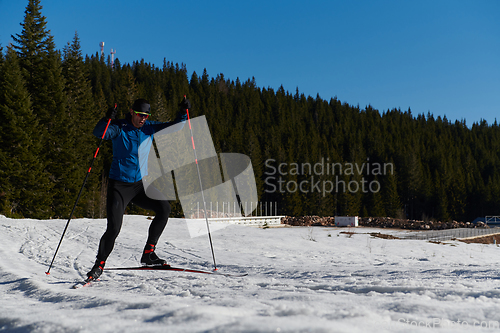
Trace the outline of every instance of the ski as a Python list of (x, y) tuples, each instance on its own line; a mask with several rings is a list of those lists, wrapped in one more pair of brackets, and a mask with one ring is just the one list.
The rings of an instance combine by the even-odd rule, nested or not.
[[(78, 282), (71, 287), (71, 289), (78, 289), (84, 287), (86, 287), (90, 285), (94, 282), (94, 279), (90, 278), (88, 278), (86, 279)], [(98, 279), (97, 281), (99, 281)]]
[(124, 267), (120, 267), (104, 268), (105, 271), (118, 270), (161, 270), (174, 271), (190, 273), (194, 273), (209, 274), (226, 276), (231, 277), (240, 277), (247, 276), (247, 273), (223, 273), (219, 271), (215, 271), (201, 270), (168, 266), (170, 265), (163, 265), (161, 266), (146, 266)]

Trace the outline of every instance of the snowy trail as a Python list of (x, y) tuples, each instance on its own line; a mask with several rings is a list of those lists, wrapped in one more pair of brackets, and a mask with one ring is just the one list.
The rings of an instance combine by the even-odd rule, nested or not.
[[(49, 276), (45, 274), (66, 221), (60, 220), (14, 220), (0, 217), (0, 330), (47, 332), (60, 331), (93, 331), (96, 327), (105, 332), (148, 332), (157, 330), (172, 332), (374, 332), (493, 332), (500, 331), (500, 284), (498, 262), (500, 247), (495, 245), (467, 244), (455, 241), (436, 244), (424, 241), (373, 238), (369, 233), (379, 232), (397, 235), (404, 232), (361, 228), (349, 229), (356, 234), (346, 234), (344, 228), (281, 228), (261, 229), (250, 227), (231, 226), (212, 234), (218, 266), (221, 271), (250, 274), (242, 278), (162, 271), (107, 271), (94, 286), (77, 290), (68, 289), (74, 282), (83, 277), (93, 263), (99, 239), (105, 228), (105, 220), (77, 219), (72, 221)], [(171, 219), (158, 246), (158, 254), (167, 258), (172, 265), (200, 269), (212, 269), (212, 261), (208, 240), (205, 236), (190, 238), (185, 221)], [(106, 266), (137, 265), (150, 221), (141, 216), (126, 216), (122, 231)]]

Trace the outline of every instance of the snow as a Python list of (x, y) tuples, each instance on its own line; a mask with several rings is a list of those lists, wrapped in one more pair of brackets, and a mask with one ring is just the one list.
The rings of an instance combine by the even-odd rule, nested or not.
[[(361, 228), (287, 227), (265, 229), (233, 225), (213, 232), (212, 237), (218, 269), (230, 273), (248, 273), (247, 277), (232, 277), (168, 271), (110, 271), (103, 274), (101, 281), (89, 287), (73, 290), (70, 286), (83, 278), (94, 262), (98, 243), (107, 222), (103, 219), (72, 219), (49, 276), (45, 275), (67, 220), (16, 220), (0, 216), (0, 330), (20, 332), (90, 332), (367, 332), (496, 332), (500, 330), (500, 293), (497, 263), (500, 255), (500, 249), (497, 245), (471, 244), (455, 241), (438, 244), (420, 240), (383, 239), (369, 235), (374, 232), (401, 236), (408, 231)], [(157, 248), (157, 253), (172, 265), (197, 269), (213, 269), (213, 262), (207, 235), (191, 238), (185, 220), (171, 218)], [(127, 215), (113, 252), (107, 262), (107, 267), (138, 265), (149, 222), (146, 217)]]

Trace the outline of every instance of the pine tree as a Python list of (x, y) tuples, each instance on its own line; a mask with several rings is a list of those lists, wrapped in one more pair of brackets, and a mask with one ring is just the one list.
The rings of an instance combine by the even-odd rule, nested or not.
[(120, 80), (119, 88), (117, 94), (117, 100), (118, 106), (122, 111), (122, 113), (126, 113), (132, 105), (135, 99), (139, 98), (138, 93), (138, 88), (131, 70), (129, 68), (125, 68), (117, 74)]
[[(62, 68), (62, 72), (65, 78), (65, 91), (67, 111), (67, 119), (65, 126), (68, 131), (68, 135), (65, 139), (69, 145), (73, 147), (64, 163), (67, 177), (77, 184), (84, 178), (88, 166), (92, 157), (92, 149), (96, 140), (92, 134), (92, 130), (97, 120), (101, 117), (94, 109), (91, 88), (87, 70), (82, 57), (79, 38), (76, 32), (72, 43), (68, 42), (63, 51), (64, 58)], [(79, 207), (87, 207), (87, 210), (94, 211), (94, 207), (89, 207), (89, 194), (86, 191), (80, 201)], [(68, 213), (67, 207), (61, 206), (56, 206), (56, 215), (60, 216)], [(67, 196), (62, 200), (69, 202), (72, 198), (76, 198), (76, 193), (72, 192), (66, 192)], [(91, 187), (95, 190), (96, 183), (95, 178), (97, 177), (92, 177), (91, 181), (87, 183), (87, 187)], [(85, 210), (79, 209), (76, 213), (83, 214)], [(90, 205), (93, 206), (92, 201), (90, 201)]]
[(385, 203), (385, 208), (387, 215), (394, 218), (399, 217), (401, 210), (401, 204), (397, 189), (397, 183), (396, 174), (392, 172), (384, 176), (384, 180), (382, 190)]
[(166, 121), (171, 121), (175, 118), (169, 115), (167, 110), (166, 107), (166, 102), (165, 97), (159, 85), (156, 85), (154, 89), (154, 96), (152, 100), (150, 101), (151, 105), (152, 111), (154, 114), (154, 119), (156, 120), (165, 122)]
[(447, 194), (445, 189), (445, 185), (437, 171), (436, 170), (434, 178), (436, 186), (435, 197), (435, 201), (437, 205), (437, 218), (444, 222), (448, 222), (450, 219), (448, 208), (448, 199)]
[(70, 202), (66, 201), (67, 193), (75, 191), (76, 184), (70, 175), (72, 170), (67, 168), (62, 161), (71, 160), (72, 148), (67, 139), (69, 133), (66, 123), (67, 119), (66, 108), (66, 100), (64, 92), (64, 79), (61, 72), (61, 56), (55, 49), (55, 45), (52, 37), (46, 27), (45, 17), (41, 13), (42, 7), (39, 0), (29, 0), (25, 13), (22, 33), (12, 37), (15, 43), (14, 47), (19, 57), (25, 83), (32, 102), (33, 112), (39, 122), (44, 149), (40, 158), (45, 159), (49, 178), (53, 183), (54, 191), (45, 194), (49, 198), (53, 196), (51, 207), (52, 211), (59, 210), (59, 206), (69, 206)]
[(41, 134), (38, 128), (38, 122), (32, 111), (31, 101), (27, 89), (25, 88), (17, 56), (14, 50), (9, 46), (0, 77), (0, 115), (2, 119), (0, 126), (0, 134), (2, 141), (0, 148), (0, 202), (2, 213), (8, 216), (46, 218), (50, 216), (50, 197), (46, 194), (51, 192), (51, 185), (48, 181), (48, 176), (44, 170), (45, 164), (40, 157), (43, 147)]
[[(372, 188), (374, 192), (370, 192), (369, 197), (371, 197), (370, 204), (370, 208), (369, 210), (370, 216), (377, 217), (381, 217), (386, 216), (386, 212), (384, 206), (384, 201), (381, 192), (375, 188)], [(379, 178), (375, 176), (375, 179), (372, 181), (377, 183), (380, 184), (378, 179)]]
[(13, 46), (19, 56), (25, 82), (27, 88), (32, 100), (34, 113), (40, 121), (40, 125), (48, 128), (52, 123), (53, 114), (54, 110), (47, 107), (47, 96), (52, 88), (47, 83), (47, 79), (50, 77), (52, 70), (49, 65), (49, 55), (54, 55), (55, 51), (55, 45), (53, 39), (46, 27), (46, 19), (41, 13), (42, 6), (40, 4), (40, 0), (29, 0), (25, 13), (24, 21), (22, 24), (23, 29), (21, 34), (11, 35), (15, 43)]

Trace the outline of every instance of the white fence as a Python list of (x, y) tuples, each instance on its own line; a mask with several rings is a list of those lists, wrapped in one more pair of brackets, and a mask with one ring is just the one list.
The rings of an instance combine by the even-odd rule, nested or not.
[(223, 222), (240, 225), (253, 226), (263, 227), (270, 226), (268, 227), (277, 226), (281, 226), (281, 219), (285, 216), (253, 216), (251, 217), (242, 217), (220, 218), (208, 218), (209, 222)]
[(500, 228), (457, 228), (455, 229), (451, 229), (431, 231), (419, 231), (403, 237), (401, 238), (408, 239), (420, 240), (441, 241), (445, 241), (455, 239), (461, 239), (498, 234), (500, 233)]
[(485, 223), (488, 225), (499, 225), (500, 223), (500, 216), (486, 216), (485, 219)]
[[(241, 225), (265, 227), (268, 227), (281, 225), (281, 219), (285, 216), (279, 216), (277, 213), (277, 202), (263, 202), (224, 203), (215, 202), (217, 203), (207, 202), (205, 211), (203, 204), (197, 203), (195, 208), (190, 211), (189, 217), (193, 219), (204, 219), (206, 214), (209, 222), (222, 222)], [(249, 212), (248, 216), (243, 216), (242, 211)]]

